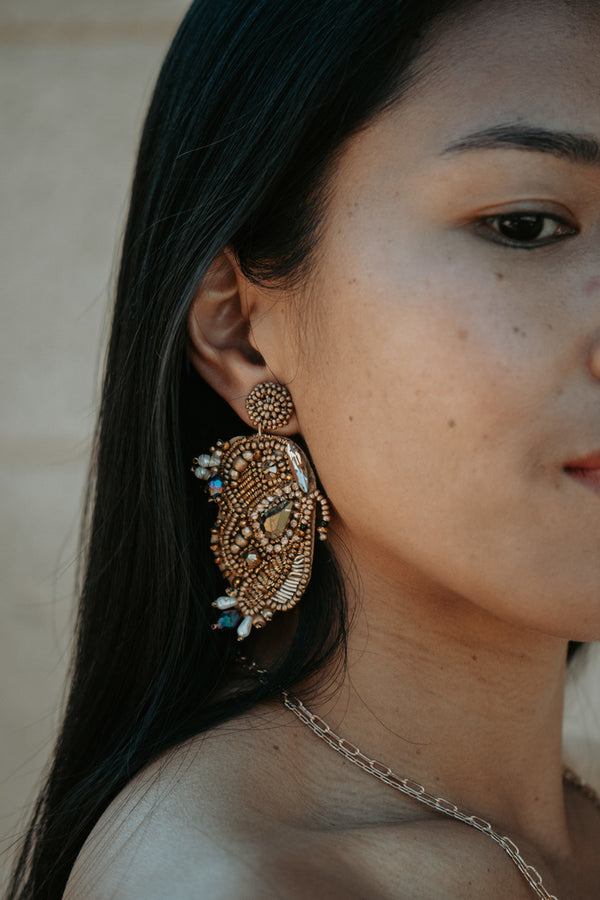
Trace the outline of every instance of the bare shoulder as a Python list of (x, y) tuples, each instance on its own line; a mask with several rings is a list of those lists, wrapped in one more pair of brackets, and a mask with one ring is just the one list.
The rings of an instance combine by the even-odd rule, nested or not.
[[(391, 900), (395, 898), (427, 900), (510, 897), (527, 900), (530, 891), (500, 848), (480, 834), (459, 823), (416, 815), (400, 821), (394, 812), (403, 799), (393, 792), (389, 794), (392, 813), (388, 822), (348, 821), (347, 803), (363, 786), (364, 772), (343, 766), (327, 747), (316, 761), (304, 754), (322, 749), (279, 710), (266, 708), (179, 746), (140, 773), (110, 805), (88, 838), (73, 868), (63, 900), (235, 900)], [(325, 779), (311, 785), (306, 772)], [(332, 786), (331, 798), (324, 802), (325, 786)], [(374, 784), (372, 790), (388, 790), (386, 786)]]
[[(179, 746), (141, 772), (116, 798), (101, 817), (81, 850), (69, 879), (63, 900), (184, 900), (271, 900), (299, 900), (311, 894), (332, 900), (348, 900), (348, 890), (329, 874), (326, 856), (317, 854), (312, 862), (301, 861), (297, 851), (298, 837), (282, 785), (290, 778), (283, 778), (277, 753), (278, 717), (266, 711), (259, 718), (260, 727), (256, 727), (256, 715), (238, 720)], [(265, 762), (267, 748), (272, 748), (268, 766)]]

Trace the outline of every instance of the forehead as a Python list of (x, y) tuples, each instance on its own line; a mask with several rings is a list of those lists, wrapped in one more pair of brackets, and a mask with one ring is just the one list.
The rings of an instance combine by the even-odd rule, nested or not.
[(472, 133), (500, 128), (508, 124), (546, 131), (568, 132), (600, 139), (600, 11), (597, 0), (526, 0), (482, 0), (462, 6), (462, 11), (439, 21), (430, 33), (409, 89), (392, 108), (376, 119), (369, 128), (351, 138), (337, 168), (338, 177), (348, 176), (355, 192), (360, 181), (387, 191), (391, 180), (403, 179), (411, 190), (412, 178), (437, 165), (445, 150)]
[(596, 132), (600, 132), (600, 54), (600, 8), (594, 0), (481, 0), (469, 4), (459, 13), (439, 22), (432, 32), (421, 61), (422, 78), (417, 80), (414, 97), (430, 103), (440, 127), (455, 127), (456, 123), (467, 119), (476, 126), (480, 118), (484, 126), (507, 121), (519, 121), (520, 116), (542, 120), (558, 125), (557, 116), (563, 116), (562, 126), (580, 128), (585, 123)]

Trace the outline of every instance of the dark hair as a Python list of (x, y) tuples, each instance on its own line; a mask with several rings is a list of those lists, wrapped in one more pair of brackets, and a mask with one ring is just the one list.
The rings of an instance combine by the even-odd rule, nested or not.
[(223, 699), (216, 693), (228, 676), (234, 651), (232, 637), (210, 631), (211, 601), (222, 589), (208, 546), (213, 511), (189, 471), (190, 459), (219, 438), (247, 432), (242, 423), (187, 363), (186, 323), (189, 306), (210, 264), (225, 246), (231, 247), (246, 275), (260, 281), (303, 278), (318, 240), (318, 224), (326, 197), (326, 174), (342, 143), (403, 92), (429, 22), (458, 3), (445, 0), (196, 0), (183, 21), (162, 68), (143, 131), (124, 241), (86, 517), (82, 533), (85, 552), (71, 689), (52, 767), (35, 809), (9, 891), (8, 898), (60, 898), (76, 856), (102, 812), (133, 775), (162, 752), (317, 671), (327, 659), (343, 660), (347, 625), (343, 591), (334, 560), (323, 545), (317, 547), (312, 581), (301, 603), (292, 642), (266, 679)]

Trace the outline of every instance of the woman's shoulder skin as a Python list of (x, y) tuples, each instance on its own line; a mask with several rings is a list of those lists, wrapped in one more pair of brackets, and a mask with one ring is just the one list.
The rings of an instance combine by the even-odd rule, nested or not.
[[(182, 745), (144, 770), (116, 798), (96, 825), (76, 861), (63, 900), (183, 900), (210, 900), (376, 900), (460, 898), (505, 897), (527, 900), (531, 892), (498, 847), (478, 833), (458, 823), (431, 815), (374, 780), (373, 790), (389, 790), (391, 814), (374, 821), (351, 812), (357, 783), (369, 777), (331, 753), (332, 793), (325, 804), (314, 803), (311, 754), (313, 736), (300, 731), (277, 713), (246, 717)], [(316, 766), (324, 760), (317, 752)], [(334, 783), (338, 771), (341, 786)]]
[[(336, 887), (323, 854), (315, 851), (307, 860), (299, 851), (302, 835), (285, 804), (292, 800), (277, 747), (278, 729), (267, 724), (266, 729), (251, 727), (249, 716), (181, 745), (145, 769), (119, 794), (97, 823), (79, 855), (64, 893), (64, 900), (135, 900), (206, 898), (213, 900), (243, 900), (314, 896), (349, 897), (346, 883)], [(323, 884), (331, 881), (331, 890), (323, 895)], [(267, 747), (274, 758), (266, 760)]]

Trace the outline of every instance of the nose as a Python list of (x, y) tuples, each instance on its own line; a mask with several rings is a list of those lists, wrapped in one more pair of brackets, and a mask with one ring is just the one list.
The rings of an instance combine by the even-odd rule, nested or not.
[(588, 366), (591, 373), (596, 379), (600, 380), (600, 334), (597, 334), (590, 348), (588, 362)]

